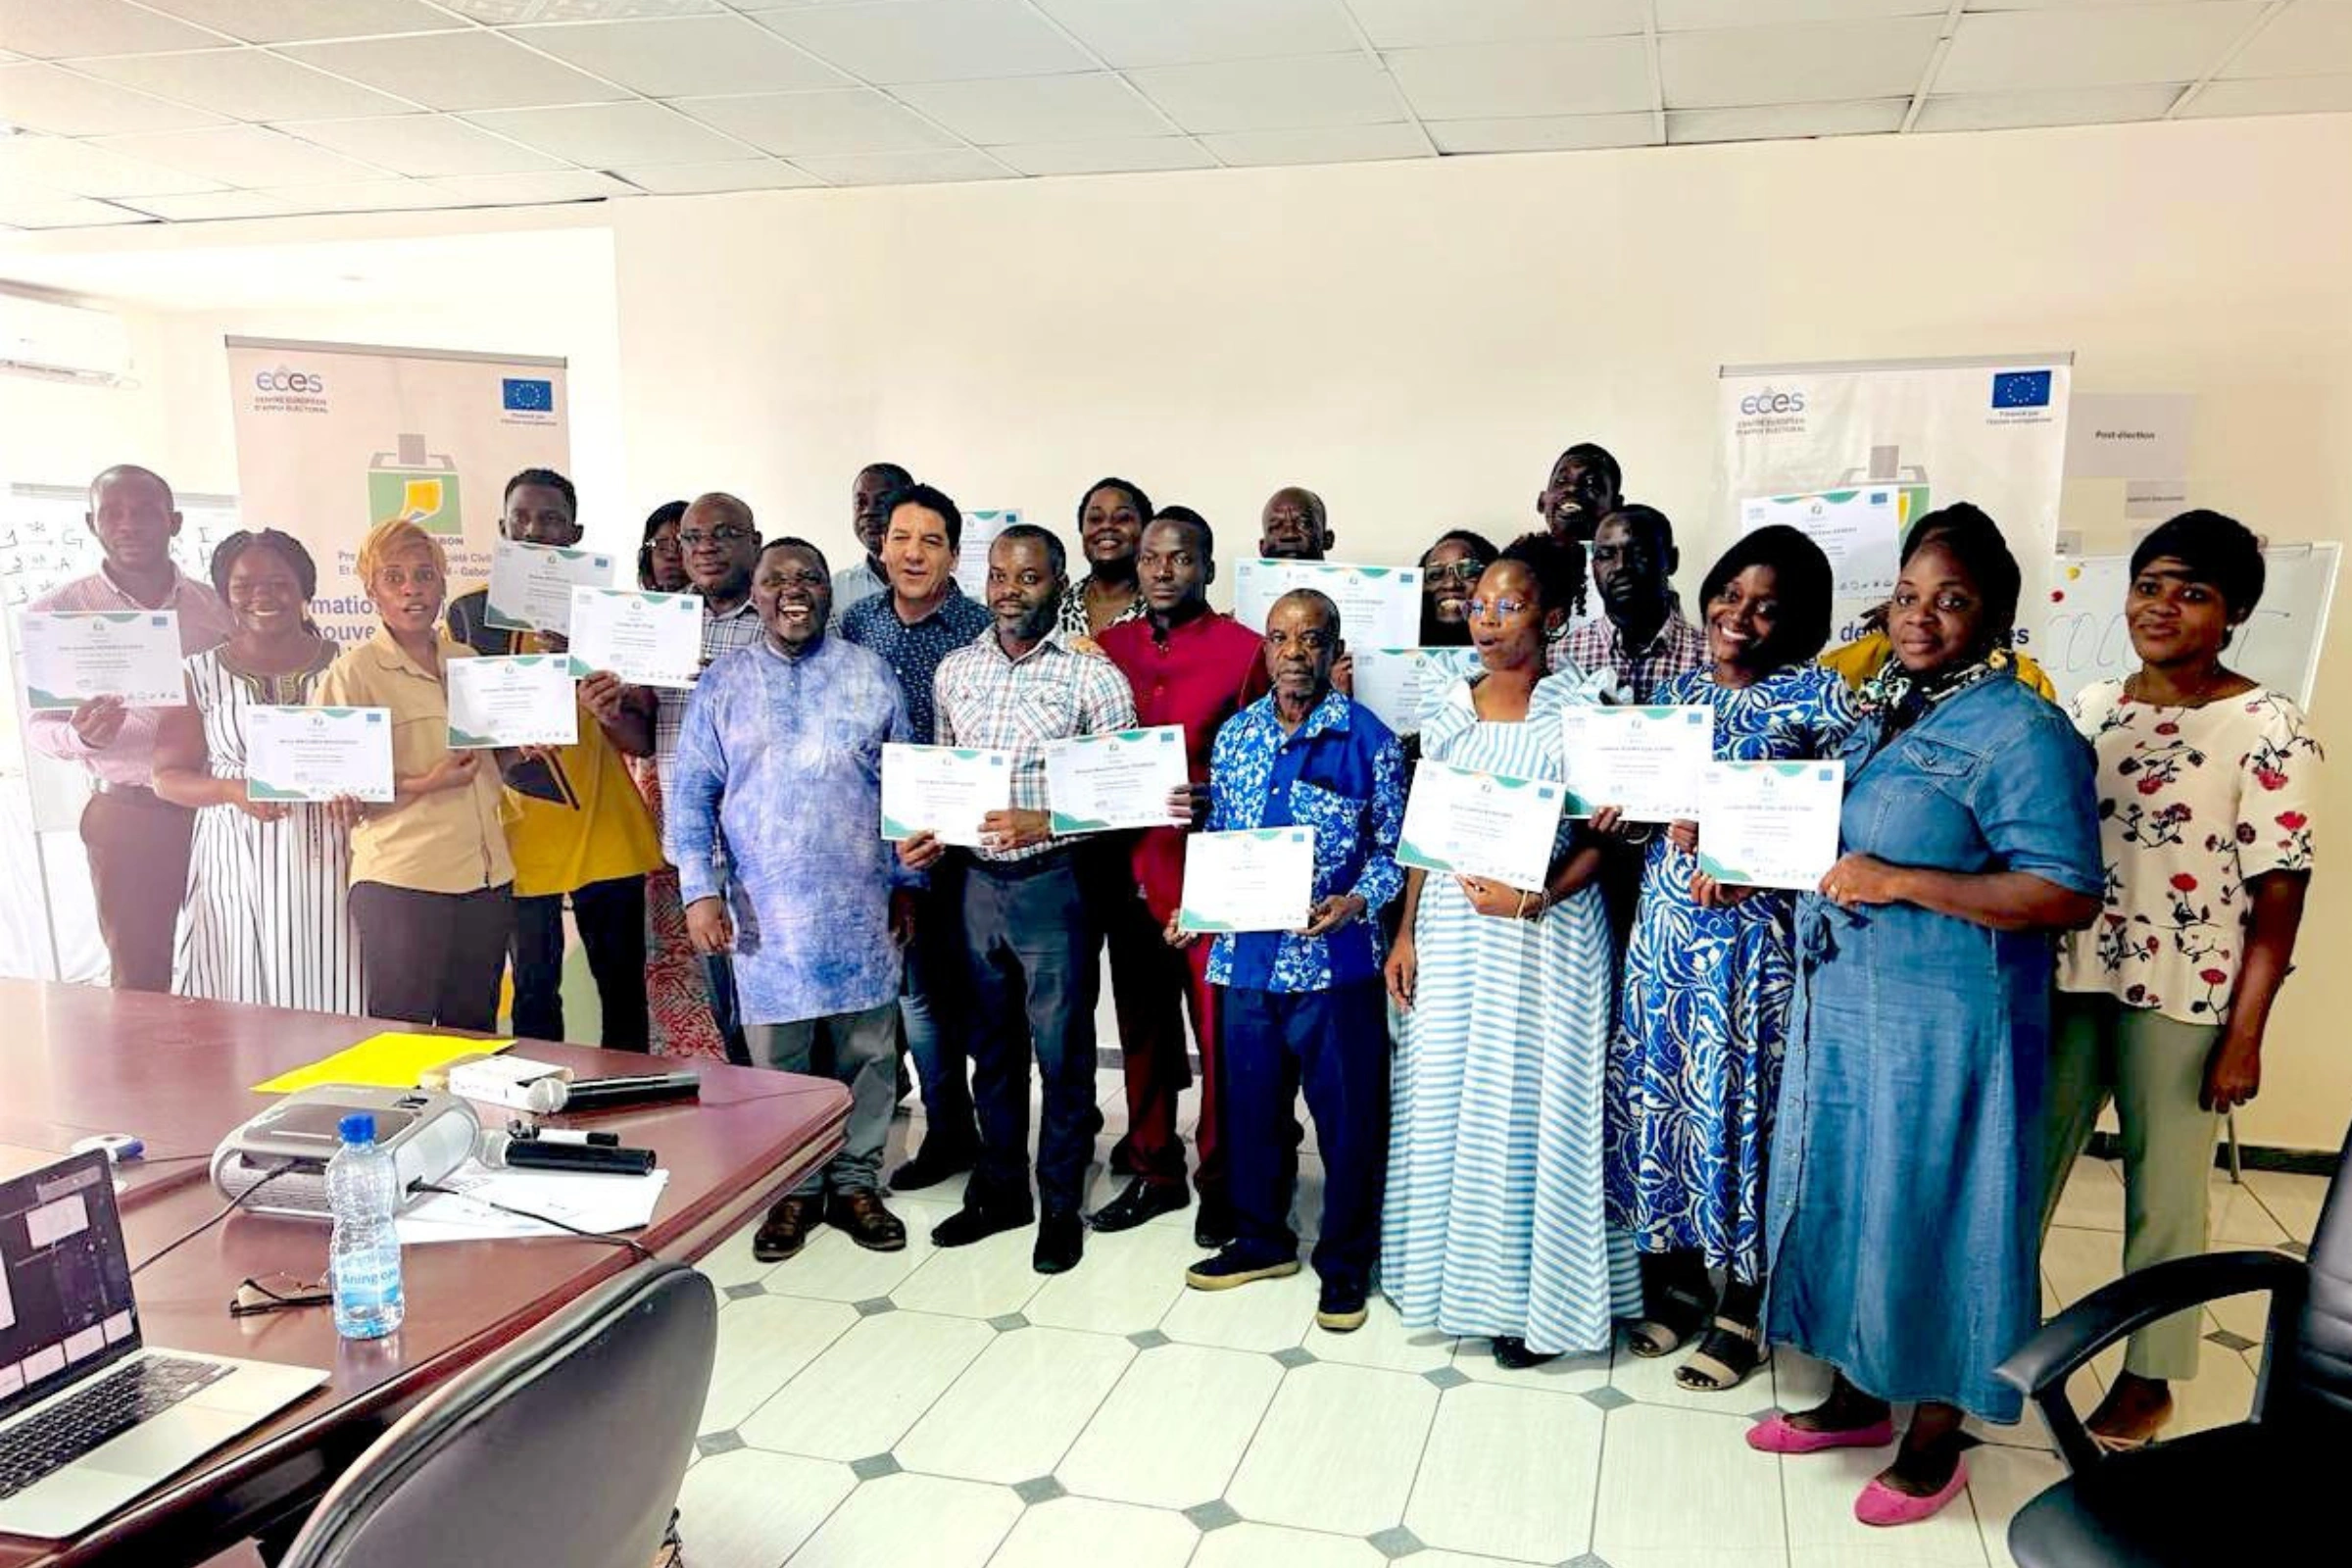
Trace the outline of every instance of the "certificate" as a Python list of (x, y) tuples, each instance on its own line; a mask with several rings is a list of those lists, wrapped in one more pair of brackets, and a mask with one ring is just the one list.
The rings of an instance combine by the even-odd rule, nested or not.
[(177, 614), (170, 611), (26, 612), (22, 618), (23, 672), (29, 710), (73, 710), (88, 699), (111, 695), (133, 707), (185, 707), (186, 701)]
[(1748, 498), (1740, 504), (1742, 533), (1773, 523), (1794, 526), (1820, 546), (1832, 564), (1836, 598), (1880, 602), (1892, 595), (1898, 568), (1899, 493), (1890, 485), (1788, 496)]
[(1081, 735), (1053, 745), (1045, 754), (1052, 829), (1057, 834), (1169, 825), (1169, 794), (1190, 782), (1184, 734), (1178, 725)]
[(490, 627), (509, 629), (532, 629), (567, 635), (571, 621), (571, 590), (576, 586), (598, 588), (611, 586), (614, 576), (614, 557), (581, 550), (544, 547), (501, 539), (494, 546), (485, 618)]
[(347, 795), (373, 804), (394, 801), (390, 710), (380, 708), (254, 707), (245, 710), (247, 798), (253, 801), (324, 801)]
[(985, 607), (989, 604), (987, 582), (989, 550), (995, 540), (1004, 529), (1021, 521), (1023, 517), (1017, 509), (964, 511), (954, 576), (963, 593)]
[(1312, 904), (1314, 834), (1310, 827), (1285, 827), (1194, 834), (1188, 839), (1179, 918), (1180, 930), (1202, 932), (1296, 931), (1307, 925)]
[(702, 668), (703, 599), (694, 594), (665, 594), (574, 585), (571, 589), (570, 651), (572, 674), (582, 677), (603, 670), (634, 685), (690, 689)]
[(573, 745), (578, 739), (577, 703), (569, 660), (561, 654), (450, 659), (446, 666), (448, 689), (448, 746), (454, 750), (533, 745)]
[(1354, 653), (1353, 699), (1373, 711), (1398, 736), (1417, 734), (1442, 702), (1451, 684), (1477, 671), (1481, 664), (1475, 648), (1365, 648)]
[(982, 820), (988, 812), (1011, 808), (1013, 755), (1008, 752), (887, 743), (883, 746), (880, 794), (881, 837), (900, 841), (928, 830), (944, 844), (972, 848), (980, 845)]
[(1427, 870), (1496, 879), (1518, 889), (1536, 891), (1545, 886), (1567, 788), (1556, 781), (1523, 779), (1459, 767), (1426, 759), (1416, 766), (1396, 855), (1397, 861)]
[(1702, 777), (1713, 757), (1713, 708), (1702, 705), (1672, 707), (1616, 707), (1578, 705), (1561, 710), (1561, 735), (1570, 798), (1568, 815), (1587, 818), (1602, 808), (1616, 807), (1627, 819), (1656, 822), (1696, 819)]
[(1312, 588), (1330, 597), (1341, 612), (1343, 639), (1365, 648), (1403, 648), (1418, 643), (1422, 604), (1421, 573), (1418, 567), (1356, 566), (1330, 563), (1261, 560), (1242, 561), (1236, 568), (1235, 618), (1262, 634), (1271, 607), (1286, 594), (1299, 588)]
[(1699, 868), (1718, 882), (1808, 891), (1815, 889), (1838, 858), (1844, 764), (1837, 760), (1718, 762), (1707, 768), (1699, 816)]

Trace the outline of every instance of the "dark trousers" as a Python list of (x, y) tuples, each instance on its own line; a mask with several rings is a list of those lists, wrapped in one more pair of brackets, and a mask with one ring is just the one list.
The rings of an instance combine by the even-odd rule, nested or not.
[(1284, 993), (1228, 987), (1222, 1008), (1226, 1138), (1238, 1246), (1272, 1259), (1296, 1256), (1298, 1239), (1289, 1220), (1298, 1168), (1292, 1105), (1302, 1085), (1325, 1172), (1323, 1206), (1313, 1265), (1324, 1279), (1367, 1285), (1377, 1257), (1381, 1206), (1387, 1155), (1389, 1058), (1383, 983), (1371, 979), (1318, 992)]
[(1033, 1051), (1044, 1093), (1036, 1172), (1039, 1200), (1047, 1213), (1075, 1213), (1081, 1204), (1086, 1174), (1102, 1121), (1095, 1097), (1095, 1011), (1099, 994), (1098, 936), (1089, 918), (1075, 866), (1067, 855), (999, 868), (974, 860), (964, 876), (963, 928), (974, 1000), (972, 1095), (977, 1106), (980, 1148), (967, 1202), (1020, 1207), (1028, 1202), (1028, 1077)]
[(379, 1018), (485, 1032), (496, 1028), (500, 984), (514, 917), (511, 884), (461, 894), (432, 893), (363, 881), (351, 884), (348, 904), (359, 933), (366, 1010)]
[[(645, 878), (641, 875), (587, 884), (569, 894), (574, 920), (598, 990), (601, 1006), (601, 1044), (605, 1049), (645, 1052), (649, 1044)], [(514, 983), (513, 1027), (519, 1037), (552, 1041), (566, 1040), (561, 989), (564, 944), (563, 915), (565, 894), (514, 898), (514, 927), (511, 948)]]
[(914, 935), (906, 956), (900, 1012), (907, 1048), (915, 1063), (926, 1118), (925, 1147), (939, 1139), (941, 1155), (972, 1150), (978, 1145), (968, 1044), (972, 1021), (970, 963), (963, 939), (962, 868), (952, 857), (934, 865), (927, 886), (917, 894)]
[(713, 1021), (720, 1035), (728, 1062), (737, 1065), (754, 1065), (740, 1018), (730, 954), (699, 955)]
[(1150, 1182), (1183, 1184), (1186, 1156), (1177, 1124), (1179, 1097), (1192, 1081), (1184, 1027), (1188, 1014), (1201, 1061), (1200, 1114), (1194, 1135), (1199, 1156), (1198, 1186), (1204, 1197), (1220, 1196), (1226, 1187), (1225, 1152), (1220, 1138), (1222, 1074), (1218, 1057), (1216, 994), (1205, 978), (1210, 943), (1200, 940), (1182, 951), (1167, 946), (1162, 928), (1129, 879), (1104, 875), (1094, 906), (1103, 920), (1129, 1115), (1128, 1146), (1137, 1170)]
[(99, 928), (110, 957), (111, 987), (120, 990), (168, 993), (172, 987), (176, 922), (187, 887), (193, 813), (141, 790), (91, 795), (80, 817), (79, 829), (91, 874)]

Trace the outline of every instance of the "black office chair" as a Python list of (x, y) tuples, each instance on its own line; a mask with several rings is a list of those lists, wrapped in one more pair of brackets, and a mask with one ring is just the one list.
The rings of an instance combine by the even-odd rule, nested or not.
[[(2340, 1489), (2352, 1475), (2352, 1141), (2346, 1143), (2307, 1262), (2270, 1250), (2212, 1253), (2158, 1264), (2102, 1288), (2064, 1311), (2003, 1363), (1998, 1374), (2038, 1403), (2072, 1475), (2027, 1503), (2011, 1523), (2007, 1544), (2019, 1568), (2207, 1568), (2227, 1564), (2341, 1563), (2352, 1559), (2352, 1513)], [(2130, 1333), (2176, 1312), (2255, 1290), (2272, 1294), (2267, 1345), (2249, 1420), (2119, 1453), (2105, 1453), (2091, 1441), (2066, 1396), (2065, 1384), (2076, 1371)]]
[(469, 1369), (402, 1417), (334, 1483), (294, 1540), (280, 1568), (511, 1568), (526, 1563), (580, 1568), (648, 1568), (664, 1536), (693, 1445), (715, 1355), (716, 1298), (707, 1278), (677, 1263), (650, 1261), (637, 1266)]

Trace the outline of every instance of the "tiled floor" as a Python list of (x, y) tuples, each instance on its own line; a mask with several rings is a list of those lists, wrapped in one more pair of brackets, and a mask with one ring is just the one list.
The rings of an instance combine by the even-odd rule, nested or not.
[[(1485, 1343), (1406, 1331), (1383, 1302), (1351, 1337), (1315, 1330), (1311, 1275), (1219, 1294), (1188, 1292), (1190, 1210), (1120, 1236), (1091, 1237), (1082, 1266), (1051, 1281), (1031, 1272), (1026, 1231), (948, 1253), (930, 1249), (926, 1233), (957, 1200), (953, 1187), (891, 1200), (911, 1233), (906, 1252), (871, 1255), (827, 1231), (798, 1259), (770, 1269), (752, 1260), (746, 1231), (704, 1264), (723, 1293), (719, 1362), (681, 1504), (693, 1568), (1375, 1568), (1395, 1558), (1425, 1568), (1572, 1563), (1584, 1568), (1860, 1568), (1878, 1564), (2008, 1568), (2001, 1541), (2010, 1514), (2060, 1473), (2034, 1426), (1994, 1431), (1971, 1456), (1972, 1495), (1928, 1525), (1878, 1534), (1852, 1521), (1852, 1495), (1886, 1456), (1869, 1452), (1781, 1461), (1746, 1449), (1740, 1431), (1761, 1409), (1813, 1403), (1828, 1385), (1823, 1368), (1787, 1353), (1735, 1394), (1710, 1398), (1678, 1389), (1668, 1363), (1619, 1353), (1512, 1373), (1495, 1366)], [(2085, 1159), (2070, 1187), (2044, 1263), (2048, 1301), (2067, 1302), (2119, 1273), (2123, 1189), (2115, 1167)], [(2241, 1418), (2250, 1398), (2263, 1325), (2258, 1301), (2222, 1303), (2201, 1378), (2180, 1388), (2183, 1431)], [(2240, 1189), (2216, 1176), (2216, 1247), (2308, 1242), (2324, 1182), (2257, 1173)], [(1123, 1120), (1115, 1074), (1102, 1076), (1106, 1149)], [(1300, 1215), (1311, 1223), (1320, 1166), (1304, 1156)], [(893, 1164), (920, 1122), (895, 1128)], [(2082, 1390), (2094, 1400), (2112, 1355)]]

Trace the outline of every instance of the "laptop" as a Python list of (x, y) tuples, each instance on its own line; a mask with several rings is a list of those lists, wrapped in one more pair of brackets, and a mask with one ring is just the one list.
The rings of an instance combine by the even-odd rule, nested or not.
[(91, 1152), (0, 1183), (0, 1532), (58, 1539), (79, 1532), (327, 1381), (326, 1372), (144, 1347), (108, 1159)]

